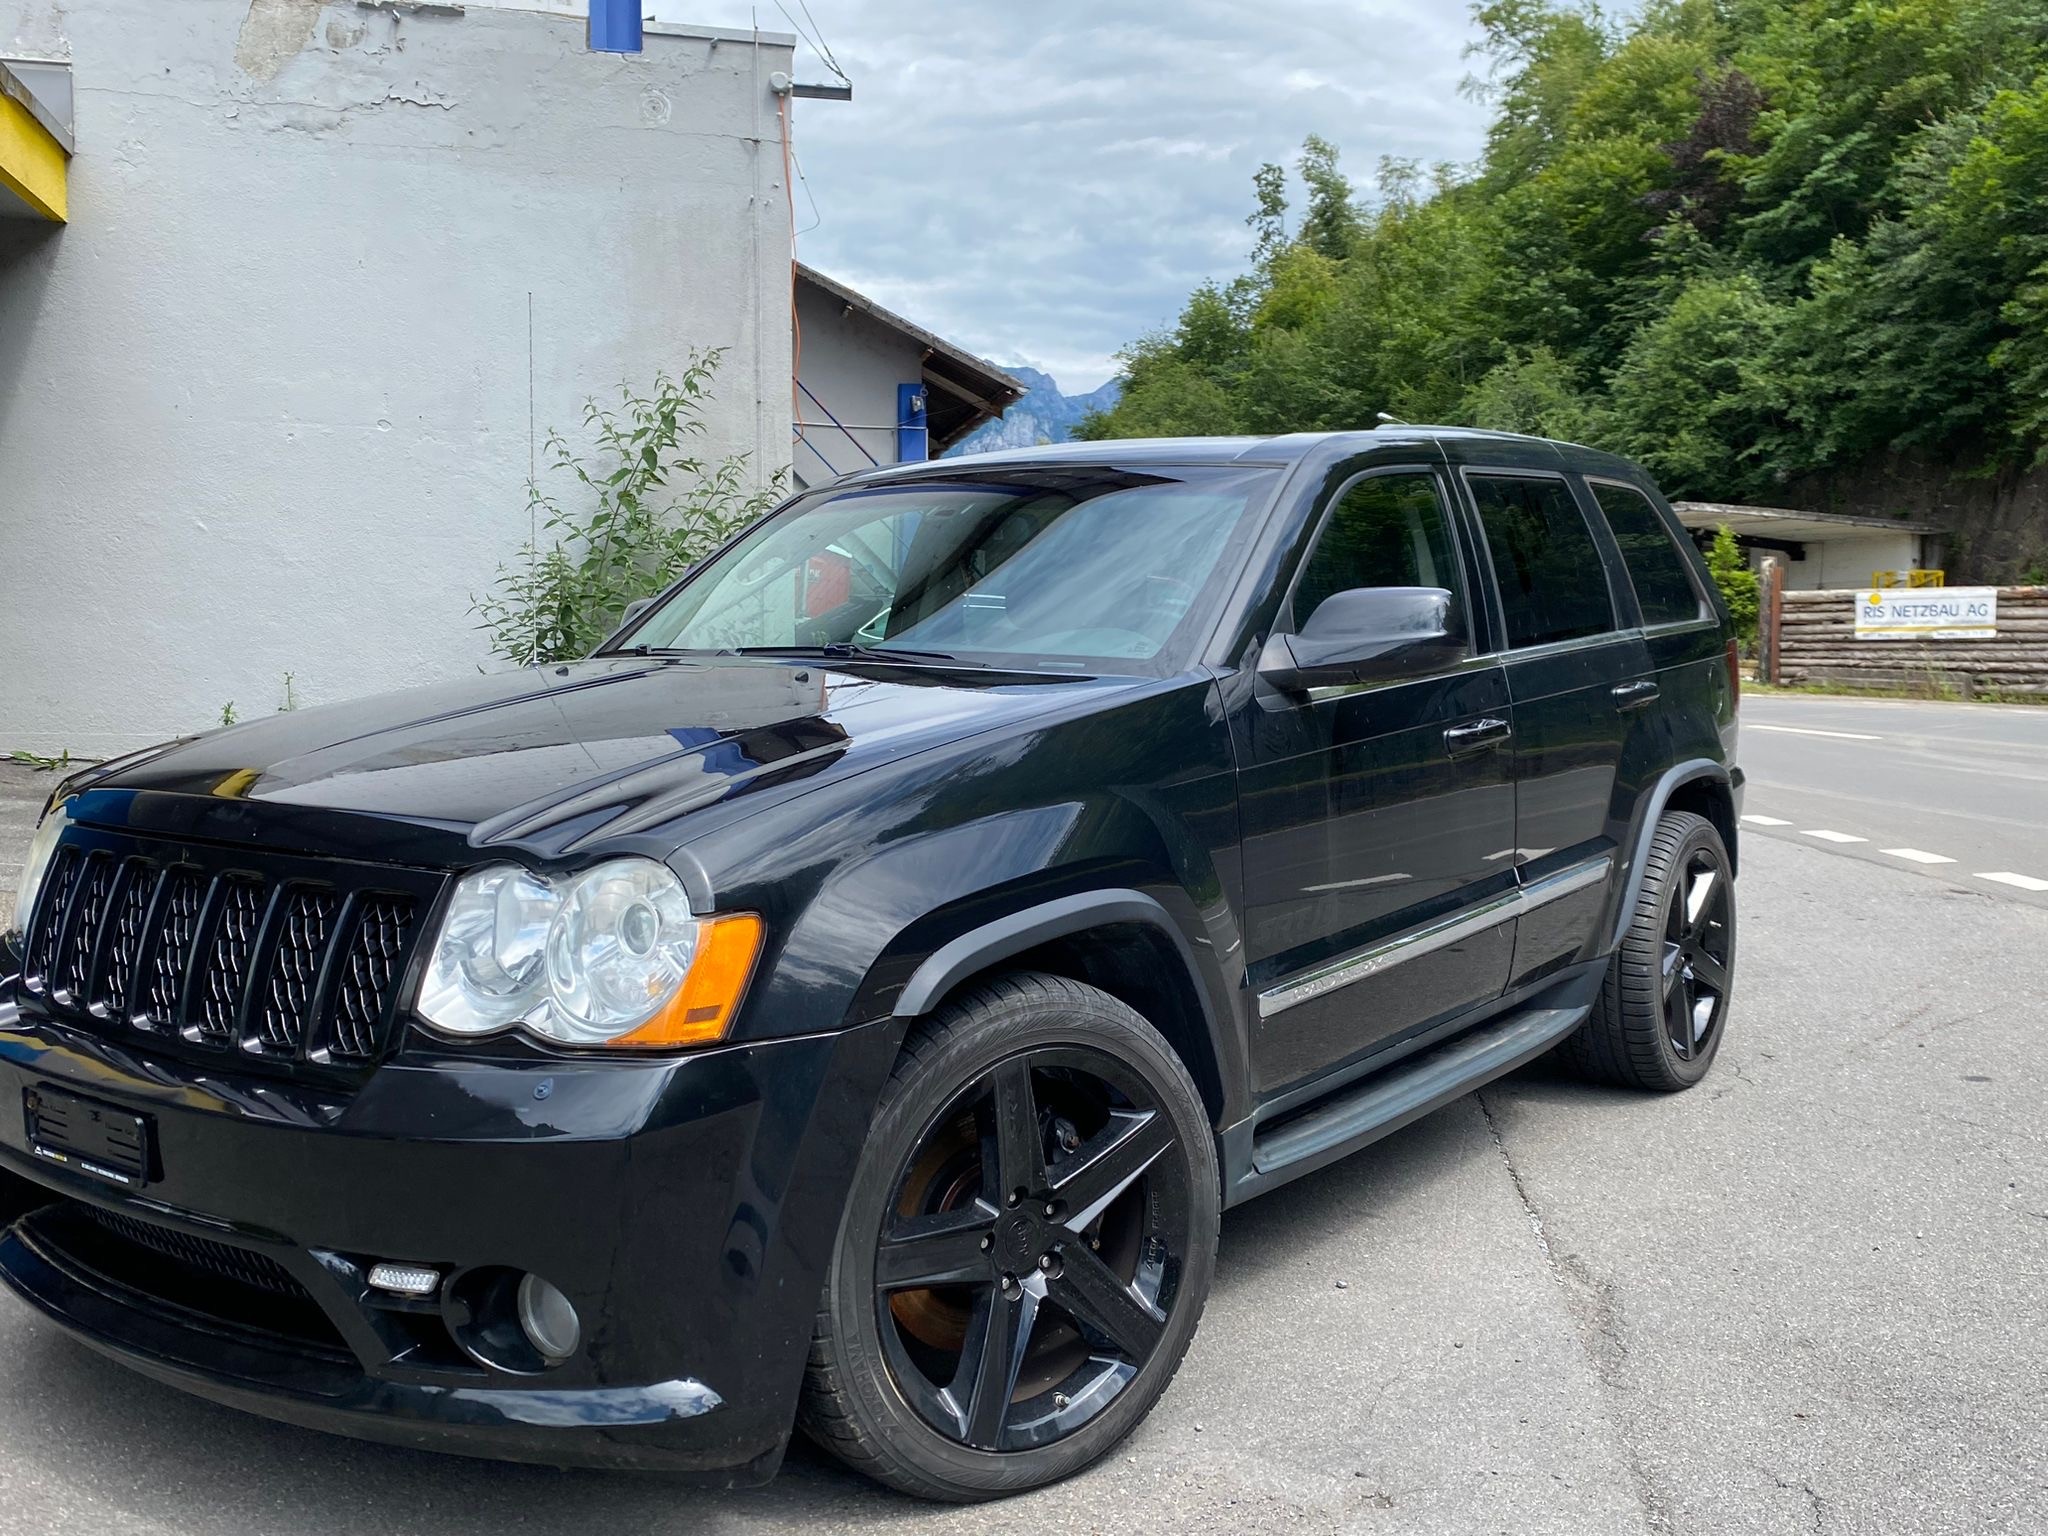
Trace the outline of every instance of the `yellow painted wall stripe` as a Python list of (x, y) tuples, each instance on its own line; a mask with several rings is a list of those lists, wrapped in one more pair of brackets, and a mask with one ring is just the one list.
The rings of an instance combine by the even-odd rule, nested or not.
[(0, 93), (0, 186), (17, 195), (42, 217), (63, 223), (67, 217), (67, 156), (63, 148), (19, 101)]

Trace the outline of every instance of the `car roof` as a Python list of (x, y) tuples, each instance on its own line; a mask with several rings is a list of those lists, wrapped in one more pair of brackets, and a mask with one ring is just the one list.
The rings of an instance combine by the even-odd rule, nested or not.
[(843, 477), (843, 482), (867, 483), (946, 470), (955, 472), (997, 467), (1168, 464), (1244, 464), (1291, 465), (1312, 454), (1332, 457), (1407, 442), (1497, 443), (1548, 446), (1571, 468), (1592, 472), (1624, 473), (1630, 479), (1644, 478), (1637, 466), (1612, 454), (1563, 441), (1459, 426), (1389, 423), (1367, 430), (1236, 436), (1115, 439), (1058, 443), (884, 466)]

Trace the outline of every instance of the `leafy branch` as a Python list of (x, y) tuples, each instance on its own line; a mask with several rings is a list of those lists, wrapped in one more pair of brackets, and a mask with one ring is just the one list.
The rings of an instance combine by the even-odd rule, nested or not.
[(561, 496), (537, 479), (527, 482), (527, 505), (540, 536), (523, 544), (514, 561), (500, 565), (489, 591), (472, 597), (471, 609), (490, 638), (492, 653), (522, 663), (566, 660), (586, 655), (614, 628), (628, 603), (666, 588), (705, 554), (770, 509), (783, 494), (785, 471), (755, 487), (750, 455), (736, 453), (714, 461), (700, 451), (721, 350), (692, 351), (678, 376), (659, 372), (645, 395), (622, 383), (615, 405), (588, 400), (582, 418), (590, 449), (582, 454), (559, 431), (551, 430), (546, 441), (547, 473), (574, 486)]

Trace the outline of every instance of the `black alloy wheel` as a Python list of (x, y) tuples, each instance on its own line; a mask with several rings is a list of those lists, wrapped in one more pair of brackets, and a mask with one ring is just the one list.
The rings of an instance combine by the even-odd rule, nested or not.
[(1672, 886), (1665, 929), (1661, 976), (1664, 1015), (1668, 1037), (1678, 1058), (1689, 1061), (1712, 1052), (1716, 1035), (1727, 1013), (1731, 985), (1732, 885), (1718, 850), (1699, 844), (1691, 848)]
[(1163, 1391), (1194, 1331), (1212, 1271), (1219, 1202), (1211, 1126), (1183, 1066), (1148, 1024), (1110, 997), (1065, 978), (1025, 975), (1002, 980), (932, 1019), (908, 1041), (860, 1167), (821, 1312), (802, 1418), (806, 1430), (845, 1460), (895, 1486), (928, 1497), (969, 1500), (1031, 1487), (1075, 1472), (1114, 1446)]
[(1627, 929), (1610, 962), (1600, 993), (1587, 1022), (1559, 1047), (1561, 1056), (1585, 1075), (1601, 1081), (1655, 1091), (1678, 1091), (1704, 1078), (1725, 1037), (1735, 970), (1736, 904), (1731, 862), (1721, 835), (1710, 821), (1689, 812), (1666, 812), (1653, 833)]
[(937, 1116), (907, 1161), (875, 1259), (878, 1318), (895, 1384), (929, 1425), (962, 1444), (994, 1452), (1049, 1445), (1097, 1416), (1129, 1384), (1157, 1350), (1185, 1260), (1189, 1225), (1188, 1169), (1176, 1149), (1173, 1122), (1138, 1075), (1098, 1049), (1046, 1046), (1003, 1059)]

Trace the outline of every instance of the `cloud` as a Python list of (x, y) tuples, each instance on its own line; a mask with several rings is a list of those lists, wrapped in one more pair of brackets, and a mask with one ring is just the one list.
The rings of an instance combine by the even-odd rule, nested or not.
[[(1291, 161), (1307, 132), (1336, 142), (1354, 179), (1367, 179), (1380, 155), (1469, 162), (1480, 151), (1486, 113), (1458, 92), (1472, 28), (1463, 6), (1439, 0), (1151, 0), (996, 3), (992, 0), (810, 0), (810, 16), (856, 86), (853, 103), (797, 102), (796, 145), (821, 222), (799, 237), (802, 258), (965, 347), (1003, 362), (1033, 364), (1073, 392), (1093, 387), (1114, 371), (1114, 351), (1173, 320), (1194, 285), (1241, 271), (1249, 245), (1250, 176), (1262, 161)], [(787, 31), (775, 1), (661, 0), (664, 18)], [(822, 60), (800, 48), (798, 78), (827, 79)], [(799, 227), (812, 219), (800, 188)]]

